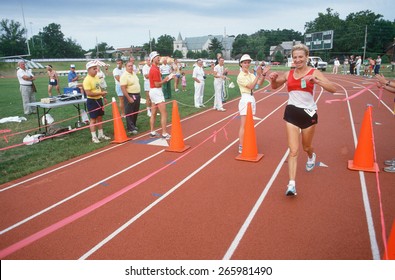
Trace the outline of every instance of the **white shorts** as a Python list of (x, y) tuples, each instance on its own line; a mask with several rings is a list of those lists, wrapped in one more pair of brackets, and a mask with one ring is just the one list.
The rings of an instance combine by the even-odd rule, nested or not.
[(123, 96), (123, 92), (122, 91), (121, 86), (120, 84), (116, 84), (115, 86), (115, 90), (118, 97), (122, 97)]
[(238, 107), (240, 115), (247, 115), (247, 104), (251, 101), (252, 113), (254, 116), (256, 112), (256, 102), (254, 96), (253, 96), (249, 94), (242, 94)]
[(165, 102), (164, 94), (163, 93), (162, 88), (151, 88), (149, 92), (150, 100), (151, 100), (153, 104), (158, 104), (164, 102)]
[(150, 81), (148, 80), (144, 80), (144, 91), (150, 91)]

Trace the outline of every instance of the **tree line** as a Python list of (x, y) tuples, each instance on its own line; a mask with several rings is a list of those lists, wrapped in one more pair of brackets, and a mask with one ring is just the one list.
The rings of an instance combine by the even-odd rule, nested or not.
[[(390, 45), (394, 43), (395, 37), (395, 21), (384, 20), (382, 15), (373, 13), (369, 10), (349, 14), (344, 20), (340, 18), (338, 13), (327, 7), (326, 13), (318, 13), (318, 17), (305, 24), (305, 33), (311, 33), (329, 30), (334, 30), (333, 48), (325, 51), (314, 51), (313, 54), (328, 60), (335, 57), (342, 58), (351, 55), (362, 55), (374, 57), (381, 54), (385, 63), (395, 58), (383, 56)], [(89, 51), (92, 57), (106, 57), (107, 51), (115, 49), (105, 42), (98, 43), (94, 48), (84, 51), (77, 41), (65, 37), (59, 24), (52, 23), (45, 27), (37, 34), (33, 36), (27, 41), (25, 35), (27, 31), (20, 23), (13, 20), (3, 19), (0, 23), (0, 57), (9, 55), (26, 54), (29, 50), (32, 58), (81, 58)], [(285, 58), (280, 54), (270, 54), (270, 47), (278, 45), (285, 41), (304, 41), (304, 35), (300, 32), (291, 29), (275, 30), (268, 30), (262, 29), (250, 35), (240, 34), (236, 36), (233, 44), (232, 57), (236, 58), (242, 54), (247, 53), (256, 60), (269, 60), (281, 62)], [(165, 34), (156, 39), (154, 38), (140, 47), (147, 54), (152, 50), (156, 50), (163, 55), (182, 58), (182, 52), (173, 49), (174, 37)], [(224, 49), (220, 41), (214, 37), (209, 45), (209, 49), (198, 52), (189, 51), (186, 58), (213, 58)], [(364, 48), (366, 43), (366, 51)]]

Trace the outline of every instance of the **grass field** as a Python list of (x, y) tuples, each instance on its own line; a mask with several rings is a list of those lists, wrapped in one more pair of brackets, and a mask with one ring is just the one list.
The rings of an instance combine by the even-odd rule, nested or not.
[[(8, 147), (22, 143), (24, 137), (28, 134), (36, 134), (38, 127), (36, 115), (28, 115), (26, 121), (19, 123), (0, 123), (0, 131), (9, 129), (14, 136), (3, 138), (11, 133), (0, 134), (0, 149), (5, 149), (0, 151), (0, 184), (10, 181), (61, 162), (95, 150), (111, 144), (105, 141), (97, 145), (92, 143), (88, 128), (57, 138), (49, 139), (34, 145), (17, 147), (8, 149)], [(5, 77), (0, 78), (0, 119), (12, 116), (23, 116), (22, 102), (19, 90), (19, 84), (15, 75), (16, 64), (0, 63), (0, 74)], [(194, 89), (191, 74), (187, 74), (187, 92), (172, 93), (172, 99), (179, 101), (179, 112), (181, 118), (199, 112), (193, 105), (193, 97)], [(72, 106), (66, 106), (61, 108), (53, 109), (50, 113), (61, 127), (75, 126), (78, 118), (76, 109)], [(38, 90), (36, 97), (37, 101), (48, 96), (47, 91), (48, 77), (44, 74), (36, 73), (37, 79), (35, 83)], [(206, 80), (204, 102), (208, 102), (206, 108), (211, 108), (213, 104), (213, 76), (209, 74)], [(106, 78), (109, 93), (108, 97), (109, 103), (112, 97), (116, 97), (112, 72), (115, 67), (115, 63), (110, 63), (109, 72)], [(144, 111), (139, 115), (137, 124), (141, 133), (149, 131), (149, 120)], [(229, 76), (235, 84), (235, 88), (229, 90), (229, 100), (239, 97), (239, 91), (236, 81), (236, 76)], [(51, 65), (57, 70), (68, 70), (71, 62), (52, 62)], [(104, 130), (107, 135), (113, 136), (113, 121), (104, 124)], [(381, 72), (387, 77), (395, 77), (390, 67), (383, 65)], [(104, 120), (112, 120), (112, 113), (111, 104), (106, 109)], [(61, 92), (67, 84), (67, 77), (60, 77)], [(85, 69), (85, 62), (73, 62), (77, 69)], [(238, 64), (233, 64), (226, 66), (237, 74)], [(277, 71), (288, 70), (283, 66), (273, 66), (272, 70)], [(171, 124), (171, 105), (168, 104), (168, 124)], [(185, 70), (191, 73), (192, 68), (190, 64)], [(143, 89), (143, 77), (139, 75), (141, 85)], [(330, 74), (333, 69), (329, 67), (326, 71)], [(210, 69), (206, 67), (206, 73), (210, 73)], [(141, 105), (140, 110), (145, 109), (145, 105)], [(155, 127), (160, 127), (158, 119)]]
[[(14, 145), (22, 143), (24, 137), (28, 134), (34, 134), (38, 132), (37, 115), (25, 116), (27, 120), (20, 123), (11, 122), (0, 124), (0, 130), (10, 129), (12, 134), (21, 133), (10, 137), (0, 139), (0, 149), (7, 148), (0, 152), (0, 184), (13, 180), (42, 169), (111, 144), (104, 141), (99, 144), (92, 144), (88, 128), (57, 138), (49, 139), (30, 146), (22, 146), (6, 149)], [(0, 78), (0, 119), (12, 116), (24, 116), (23, 112), (21, 96), (19, 90), (19, 84), (16, 77)], [(179, 113), (181, 118), (201, 111), (193, 106), (193, 98), (194, 88), (191, 74), (187, 74), (187, 92), (174, 93), (174, 83), (173, 85), (172, 99), (179, 101)], [(63, 127), (74, 126), (78, 119), (77, 111), (72, 105), (53, 109), (49, 112), (56, 122), (61, 122), (57, 125)], [(44, 97), (48, 97), (47, 90), (48, 79), (46, 74), (38, 74), (35, 83), (38, 90), (36, 94), (37, 101)], [(211, 108), (213, 104), (213, 96), (214, 92), (212, 75), (208, 75), (206, 80), (204, 102), (208, 101), (207, 108)], [(112, 70), (116, 66), (113, 62), (106, 78), (109, 93), (108, 97), (109, 103), (112, 97), (116, 98), (114, 80), (112, 76)], [(149, 131), (149, 120), (145, 112), (139, 114), (137, 123), (140, 133)], [(57, 70), (67, 70), (71, 62), (50, 63)], [(113, 137), (113, 121), (103, 124), (105, 133)], [(229, 100), (239, 96), (239, 91), (237, 86), (229, 91)], [(104, 120), (112, 120), (112, 108), (110, 104), (105, 111)], [(61, 92), (67, 84), (67, 77), (60, 77)], [(168, 113), (168, 124), (171, 124), (171, 104), (167, 105)], [(85, 62), (76, 62), (76, 69), (84, 69)], [(140, 73), (139, 76), (142, 90), (143, 88), (143, 79)], [(236, 85), (236, 77), (230, 77)], [(155, 126), (159, 128), (159, 117)], [(142, 104), (140, 110), (147, 108)], [(0, 135), (0, 136), (9, 135), (10, 133)], [(0, 73), (5, 73), (4, 68)], [(208, 68), (205, 73), (210, 73)], [(56, 95), (54, 88), (52, 93)], [(190, 66), (187, 70), (192, 70)]]

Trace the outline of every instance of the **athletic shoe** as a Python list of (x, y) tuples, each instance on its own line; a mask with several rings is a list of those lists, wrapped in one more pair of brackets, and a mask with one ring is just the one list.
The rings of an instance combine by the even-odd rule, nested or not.
[(238, 150), (238, 151), (241, 155), (242, 151), (242, 145), (239, 145)]
[(98, 139), (108, 140), (112, 139), (111, 138), (103, 134), (104, 135), (99, 136)]
[(385, 165), (390, 165), (388, 166), (395, 165), (395, 158), (392, 159), (388, 160), (386, 160), (384, 161)]
[(395, 165), (390, 165), (392, 166), (388, 166), (384, 168), (384, 171), (387, 172), (394, 173), (395, 171)]
[(288, 184), (290, 185), (287, 185), (286, 196), (295, 196), (297, 195), (296, 190), (296, 189), (295, 185)]
[(159, 137), (159, 133), (155, 131), (151, 132), (150, 131), (150, 136), (151, 138), (158, 137)]
[(315, 165), (316, 155), (314, 152), (311, 159), (309, 157), (307, 162), (306, 165), (306, 171), (308, 171), (308, 172), (312, 170), (313, 169)]
[(100, 143), (100, 140), (96, 137), (92, 137), (92, 142), (98, 144), (96, 143)]
[(151, 115), (151, 110), (148, 109), (147, 112), (147, 116), (150, 117), (151, 117), (152, 113)]
[(136, 130), (128, 131), (128, 134), (137, 135), (138, 133), (139, 132), (135, 129)]
[(166, 139), (167, 140), (168, 140), (172, 137), (167, 133), (166, 134), (162, 134), (162, 138)]

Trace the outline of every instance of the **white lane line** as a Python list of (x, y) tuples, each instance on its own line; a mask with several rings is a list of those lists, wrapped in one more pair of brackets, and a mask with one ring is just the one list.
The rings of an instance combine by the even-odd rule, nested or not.
[(258, 210), (262, 204), (266, 196), (278, 175), (280, 171), (282, 166), (287, 158), (289, 153), (289, 149), (288, 148), (280, 161), (277, 167), (273, 173), (269, 181), (266, 185), (258, 199), (241, 227), (239, 231), (236, 235), (233, 241), (229, 247), (222, 260), (230, 260), (233, 254), (237, 248), (240, 242), (244, 236), (247, 230), (256, 214)]
[[(374, 260), (379, 260), (381, 259), (378, 245), (374, 226), (369, 199), (364, 173), (363, 171), (359, 171), (360, 182), (365, 213), (366, 218), (368, 227), (368, 231), (371, 247), (372, 256)], [(347, 104), (348, 108), (354, 143), (355, 149), (357, 146), (358, 138), (356, 132), (351, 106), (349, 100), (347, 100)], [(348, 97), (348, 93), (346, 89), (342, 85), (338, 84), (346, 92), (346, 96)]]
[[(101, 241), (78, 259), (82, 260), (87, 258), (97, 251), (102, 247), (109, 242), (129, 226), (136, 221), (160, 202), (163, 200), (176, 190), (206, 167), (226, 151), (240, 140), (237, 138), (221, 151), (214, 156), (206, 162), (168, 191), (155, 201), (149, 205), (140, 212), (109, 235)], [(271, 112), (264, 118), (256, 124), (255, 123), (254, 128), (260, 124), (273, 114), (287, 103), (287, 101), (285, 101), (275, 109)], [(212, 137), (211, 136), (204, 141), (206, 141)], [(194, 149), (198, 147), (192, 148)]]

